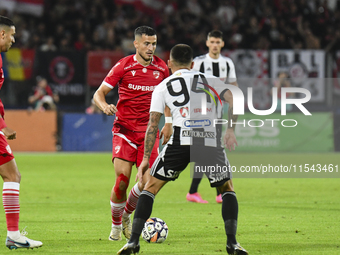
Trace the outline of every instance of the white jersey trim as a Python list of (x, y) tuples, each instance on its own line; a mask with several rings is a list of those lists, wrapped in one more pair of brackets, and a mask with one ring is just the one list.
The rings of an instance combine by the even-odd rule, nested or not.
[(114, 88), (115, 87), (110, 84), (104, 81), (101, 83), (103, 84), (111, 89), (112, 89)]
[(129, 145), (136, 149), (137, 151), (137, 145), (136, 145), (129, 140), (126, 136), (120, 133), (113, 133), (112, 131), (114, 137), (114, 135), (121, 137), (122, 138), (129, 143)]

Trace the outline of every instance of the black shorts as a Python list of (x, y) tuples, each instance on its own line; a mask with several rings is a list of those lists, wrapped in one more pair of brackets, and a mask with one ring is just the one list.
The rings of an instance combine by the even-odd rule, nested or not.
[(166, 145), (158, 156), (151, 168), (150, 174), (156, 178), (165, 181), (173, 181), (177, 179), (179, 175), (187, 166), (191, 162), (195, 162), (195, 169), (202, 171), (209, 179), (211, 187), (216, 187), (220, 186), (231, 178), (229, 163), (223, 148), (205, 147), (201, 147), (185, 145)]

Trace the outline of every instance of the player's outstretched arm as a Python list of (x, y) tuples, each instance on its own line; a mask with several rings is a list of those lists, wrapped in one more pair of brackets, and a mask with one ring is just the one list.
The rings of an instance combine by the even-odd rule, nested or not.
[(111, 90), (112, 89), (106, 86), (107, 85), (102, 84), (97, 90), (94, 94), (93, 98), (95, 103), (98, 107), (101, 110), (107, 115), (114, 115), (117, 111), (117, 109), (115, 105), (113, 104), (108, 104), (106, 101), (105, 97)]
[(136, 180), (137, 182), (137, 179), (142, 180), (143, 175), (147, 170), (149, 167), (149, 160), (155, 143), (158, 130), (158, 125), (162, 114), (158, 112), (150, 112), (150, 117), (148, 125), (145, 136), (144, 145), (144, 154), (143, 159), (138, 169)]
[(234, 133), (235, 128), (235, 124), (233, 124), (237, 121), (238, 115), (234, 115), (233, 112), (233, 99), (232, 94), (230, 90), (229, 90), (225, 92), (223, 96), (225, 101), (229, 103), (228, 114), (228, 127), (224, 136), (224, 142), (225, 146), (230, 150), (228, 151), (235, 150), (235, 145), (239, 145), (237, 143), (236, 137)]
[(2, 131), (7, 139), (11, 140), (16, 139), (16, 131), (15, 131), (8, 127), (4, 127), (1, 131)]
[[(160, 139), (164, 136), (163, 140), (162, 145), (164, 145), (168, 142), (170, 138), (173, 133), (172, 122), (172, 118), (170, 109), (167, 105), (164, 110), (165, 120), (165, 124), (161, 131), (160, 135)], [(170, 119), (169, 120), (169, 121), (166, 120)]]

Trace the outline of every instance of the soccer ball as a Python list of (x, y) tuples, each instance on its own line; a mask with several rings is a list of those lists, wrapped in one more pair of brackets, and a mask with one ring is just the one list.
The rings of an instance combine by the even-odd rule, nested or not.
[(145, 223), (144, 227), (142, 231), (142, 236), (145, 241), (149, 243), (161, 243), (165, 241), (167, 237), (168, 233), (168, 227), (167, 225), (162, 219), (158, 218), (149, 218)]

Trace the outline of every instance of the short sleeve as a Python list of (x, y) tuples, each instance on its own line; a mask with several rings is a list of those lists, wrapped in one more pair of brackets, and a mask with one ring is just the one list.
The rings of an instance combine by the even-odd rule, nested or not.
[(164, 83), (162, 83), (157, 86), (156, 87), (152, 94), (152, 96), (150, 108), (150, 112), (158, 112), (164, 114), (165, 104), (165, 100), (164, 96), (162, 92), (163, 91), (162, 87), (164, 86)]
[(122, 79), (124, 71), (123, 69), (123, 65), (121, 61), (119, 61), (116, 65), (112, 67), (110, 71), (107, 75), (102, 83), (103, 84), (112, 89), (116, 86), (118, 82)]

